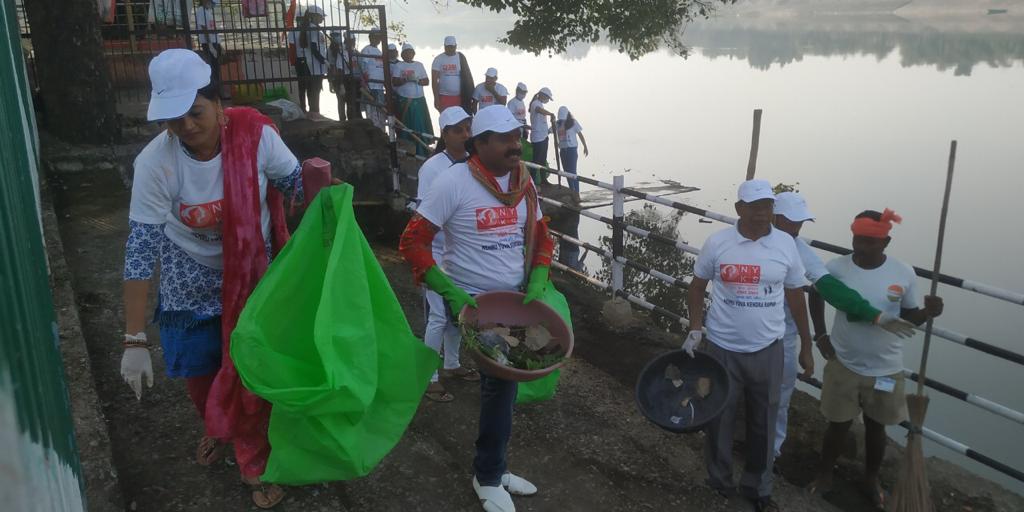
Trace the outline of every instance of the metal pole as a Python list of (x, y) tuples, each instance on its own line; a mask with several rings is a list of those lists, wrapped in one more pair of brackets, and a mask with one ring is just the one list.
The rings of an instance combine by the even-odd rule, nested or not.
[(181, 9), (183, 20), (183, 30), (185, 38), (185, 49), (193, 49), (192, 40), (192, 35), (191, 22), (189, 14), (188, 4), (187, 0), (179, 0), (179, 8)]
[(624, 185), (624, 178), (621, 174), (613, 177), (613, 220), (612, 253), (614, 257), (611, 262), (612, 276), (612, 286), (613, 298), (623, 287), (623, 264), (617, 259), (624, 256), (624, 231), (623, 227), (624, 221), (624, 198), (620, 191)]
[[(393, 114), (397, 111), (393, 104), (393, 93), (388, 45), (389, 37), (388, 38), (387, 20), (384, 5), (378, 8), (380, 27), (383, 35), (382, 44), (382, 49), (385, 97), (385, 104), (389, 114)], [(394, 129), (394, 123), (391, 128)]]
[(757, 156), (758, 152), (760, 128), (762, 113), (762, 109), (755, 109), (753, 116), (753, 128), (751, 145), (750, 149), (750, 153), (746, 175), (746, 180), (750, 180), (754, 179), (756, 167)]
[(398, 158), (397, 147), (397, 140), (395, 126), (395, 118), (392, 114), (387, 117), (387, 133), (389, 141), (389, 150), (392, 169), (392, 186), (394, 194), (397, 195), (401, 192), (400, 183)]
[(133, 55), (137, 52), (137, 42), (135, 38), (135, 29), (133, 5), (131, 0), (125, 2), (125, 8), (130, 50)]

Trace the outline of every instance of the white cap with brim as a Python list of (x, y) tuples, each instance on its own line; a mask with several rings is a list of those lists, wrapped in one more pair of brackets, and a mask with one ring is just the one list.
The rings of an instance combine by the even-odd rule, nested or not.
[(771, 184), (765, 180), (756, 179), (743, 182), (738, 189), (738, 200), (745, 203), (751, 203), (759, 200), (768, 199), (774, 200), (775, 196), (773, 192)]
[(325, 12), (320, 6), (316, 5), (307, 5), (304, 12), (306, 14), (318, 14), (325, 17)]
[(444, 46), (456, 46), (457, 44), (455, 36), (453, 36), (449, 35), (444, 38)]
[(440, 114), (439, 121), (440, 129), (443, 130), (449, 126), (455, 125), (471, 117), (461, 106), (453, 106), (447, 108)]
[(526, 84), (520, 81), (517, 85), (516, 89), (519, 91), (524, 91), (524, 92), (528, 91), (528, 88)]
[(396, 44), (392, 43), (389, 43), (388, 46), (388, 50), (395, 51), (397, 51), (397, 47)]
[(493, 78), (498, 76), (497, 68), (491, 67), (486, 70), (485, 75), (487, 77), (491, 77)]
[(195, 101), (198, 90), (210, 84), (211, 76), (211, 67), (194, 51), (183, 49), (169, 49), (162, 52), (152, 59), (149, 65), (149, 75), (152, 86), (151, 97), (148, 107), (147, 117), (148, 121), (160, 121), (180, 118), (187, 113)]
[(505, 105), (492, 105), (479, 111), (473, 119), (471, 128), (472, 136), (476, 136), (488, 131), (499, 133), (506, 133), (522, 129), (522, 125)]
[(566, 120), (569, 114), (569, 111), (567, 107), (563, 106), (561, 106), (558, 110), (557, 115), (557, 119), (562, 121)]
[(550, 89), (547, 87), (542, 87), (538, 93), (546, 95), (549, 99), (553, 99), (553, 96)]
[(774, 211), (775, 215), (782, 215), (792, 222), (814, 221), (815, 217), (808, 209), (806, 201), (800, 194), (793, 192), (781, 192), (775, 196)]
[(415, 51), (415, 50), (414, 46), (410, 43), (407, 42), (402, 44), (402, 52), (407, 51), (412, 50), (410, 51)]

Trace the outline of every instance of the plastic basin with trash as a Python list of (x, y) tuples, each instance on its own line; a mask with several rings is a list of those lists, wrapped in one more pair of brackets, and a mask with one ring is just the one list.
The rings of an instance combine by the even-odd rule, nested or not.
[(721, 414), (724, 409), (731, 389), (726, 369), (715, 357), (698, 350), (692, 358), (683, 350), (674, 350), (660, 355), (648, 362), (638, 377), (635, 392), (636, 401), (642, 415), (657, 426), (674, 433), (688, 433), (698, 431)]

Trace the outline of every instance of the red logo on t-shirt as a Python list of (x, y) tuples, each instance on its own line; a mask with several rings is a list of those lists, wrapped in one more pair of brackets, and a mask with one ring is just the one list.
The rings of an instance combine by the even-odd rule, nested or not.
[(720, 264), (720, 276), (723, 282), (729, 283), (748, 284), (755, 284), (759, 283), (761, 269), (759, 265), (733, 264)]
[(898, 302), (902, 300), (904, 293), (904, 288), (898, 284), (892, 284), (887, 289), (887, 297), (890, 302)]
[(179, 204), (179, 217), (182, 223), (187, 226), (194, 229), (206, 229), (220, 224), (222, 220), (222, 199), (203, 204), (195, 205)]
[(416, 73), (415, 70), (409, 69), (405, 70), (404, 69), (401, 73), (402, 77), (406, 79), (406, 80), (410, 80), (414, 78)]
[(443, 72), (447, 74), (456, 73), (458, 73), (458, 65), (456, 64), (443, 64), (441, 67)]
[(476, 222), (478, 231), (482, 231), (491, 230), (508, 226), (516, 226), (518, 219), (517, 209), (513, 207), (491, 207), (489, 208), (480, 208), (476, 209)]

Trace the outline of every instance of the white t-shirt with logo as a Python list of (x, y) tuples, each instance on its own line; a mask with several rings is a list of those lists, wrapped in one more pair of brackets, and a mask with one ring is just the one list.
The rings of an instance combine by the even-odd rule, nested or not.
[[(491, 92), (487, 90), (485, 84), (478, 84), (474, 90), (473, 97), (478, 103), (478, 110), (497, 104), (499, 104), (495, 96)], [(506, 88), (499, 83), (496, 83), (494, 87), (498, 94), (507, 98), (508, 92)]]
[[(862, 322), (850, 322), (845, 314), (837, 311), (833, 323), (831, 341), (840, 362), (854, 373), (870, 377), (886, 376), (902, 372), (903, 366), (902, 339), (878, 326)], [(913, 309), (920, 307), (917, 298), (915, 273), (912, 267), (889, 256), (882, 265), (874, 269), (863, 269), (854, 263), (850, 254), (830, 261), (825, 265), (830, 274), (858, 293), (874, 307), (884, 313), (898, 317), (902, 308)]]
[(538, 99), (532, 101), (529, 107), (531, 123), (530, 142), (541, 142), (548, 136), (549, 128), (547, 115), (539, 113), (539, 110), (544, 108), (544, 103)]
[[(365, 77), (368, 81), (367, 88), (372, 90), (377, 89), (385, 89), (383, 82), (384, 78), (384, 68), (383, 59), (365, 56), (360, 58), (360, 65)], [(382, 56), (381, 50), (375, 46), (371, 45), (367, 45), (362, 49), (361, 53), (365, 55)], [(368, 80), (378, 80), (381, 82), (371, 82)]]
[(804, 270), (793, 237), (774, 228), (766, 235), (755, 241), (744, 238), (734, 225), (708, 236), (694, 266), (694, 275), (712, 282), (712, 301), (704, 323), (710, 341), (729, 351), (745, 353), (757, 352), (783, 336), (785, 331), (785, 288), (800, 288), (804, 283)]
[[(205, 30), (216, 30), (215, 12), (213, 8), (205, 6), (198, 6), (195, 11), (196, 25), (198, 29)], [(220, 43), (219, 33), (200, 33), (198, 39), (200, 44), (207, 44)]]
[(416, 61), (410, 62), (401, 61), (391, 65), (391, 71), (392, 77), (397, 77), (404, 78), (407, 82), (393, 89), (399, 95), (406, 98), (419, 98), (424, 97), (423, 86), (418, 83), (419, 79), (429, 78), (422, 63)]
[(527, 121), (526, 110), (526, 106), (523, 100), (514, 97), (507, 101), (507, 107), (512, 113), (515, 118), (520, 121), (521, 124), (526, 125)]
[[(418, 177), (417, 198), (422, 202), (435, 181), (442, 174), (446, 172), (457, 163), (451, 157), (447, 152), (442, 152), (428, 158), (422, 165), (418, 172)], [(436, 234), (432, 244), (432, 254), (435, 261), (443, 269), (444, 234), (442, 230)]]
[[(500, 202), (472, 176), (467, 163), (454, 165), (438, 177), (430, 187), (417, 212), (427, 220), (441, 228), (445, 234), (444, 269), (454, 282), (471, 294), (495, 290), (518, 290), (524, 279), (524, 230), (527, 218), (526, 198), (513, 207), (506, 206)], [(508, 190), (510, 174), (496, 179), (503, 192)], [(536, 213), (538, 220), (542, 215), (538, 204)]]
[(559, 147), (566, 148), (578, 147), (578, 134), (582, 132), (582, 128), (579, 122), (574, 120), (572, 128), (565, 129), (566, 122), (561, 122), (557, 123), (557, 128), (559, 140)]
[[(164, 224), (164, 232), (169, 239), (199, 263), (212, 268), (223, 269), (222, 224), (223, 176), (221, 154), (208, 161), (199, 161), (188, 156), (178, 137), (170, 137), (164, 132), (155, 137), (135, 159), (129, 218), (137, 222), (148, 224)], [(298, 161), (271, 126), (264, 126), (258, 148), (257, 161), (262, 230), (265, 241), (270, 242), (270, 216), (266, 201), (268, 178), (286, 178), (298, 168)]]
[(461, 93), (461, 61), (458, 53), (450, 56), (444, 53), (435, 57), (432, 63), (432, 71), (436, 71), (440, 73), (437, 86), (440, 95), (449, 96), (459, 96)]
[[(328, 65), (327, 44), (326, 37), (318, 26), (310, 25), (307, 31), (307, 48), (301, 48), (301, 29), (294, 29), (288, 32), (287, 37), (289, 44), (294, 45), (297, 58), (304, 59), (312, 76), (321, 76), (326, 75)], [(322, 61), (317, 58), (314, 52), (314, 47), (318, 50), (320, 55), (324, 60)]]
[[(799, 254), (805, 270), (805, 277), (807, 281), (804, 286), (815, 284), (822, 277), (829, 273), (821, 259), (808, 244), (801, 239), (795, 238), (794, 240)], [(785, 304), (786, 320), (786, 328), (784, 339), (792, 339), (798, 336), (798, 330), (790, 310), (788, 303)]]

